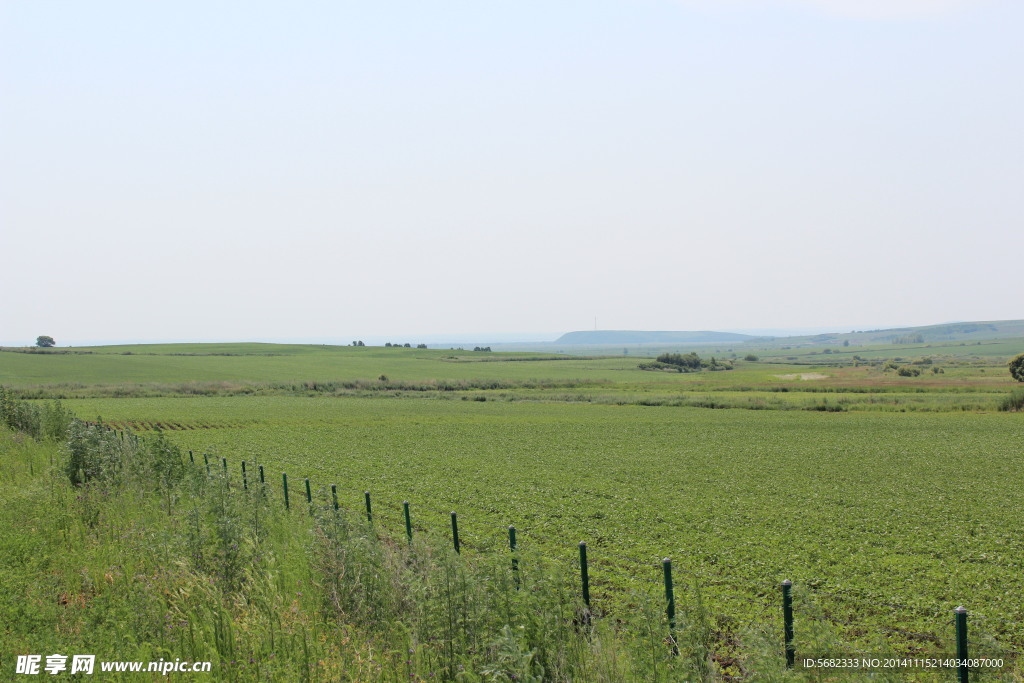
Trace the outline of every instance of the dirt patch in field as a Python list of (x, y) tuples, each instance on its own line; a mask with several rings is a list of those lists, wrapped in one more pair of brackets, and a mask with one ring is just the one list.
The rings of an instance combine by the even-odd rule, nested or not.
[(775, 376), (781, 379), (792, 380), (792, 379), (809, 380), (828, 379), (828, 375), (813, 372), (811, 373), (794, 373)]

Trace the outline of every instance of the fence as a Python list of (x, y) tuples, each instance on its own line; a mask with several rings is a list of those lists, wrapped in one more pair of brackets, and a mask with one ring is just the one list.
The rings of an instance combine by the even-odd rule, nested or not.
[[(804, 666), (829, 667), (820, 660), (797, 660), (795, 614), (802, 612), (794, 602), (792, 581), (786, 580), (772, 585), (779, 602), (736, 595), (729, 597), (761, 608), (761, 615), (770, 610), (777, 610), (781, 654), (788, 669), (800, 663)], [(966, 683), (971, 673), (983, 673), (983, 662), (991, 661), (991, 666), (1004, 666), (1004, 659), (971, 659), (968, 636), (968, 611), (961, 605), (951, 611), (951, 626), (955, 636), (955, 657), (935, 658), (894, 657), (904, 666), (956, 670), (958, 680)], [(612, 564), (595, 566), (589, 556), (587, 542), (579, 542), (578, 547), (578, 582), (584, 617), (588, 621), (598, 616), (592, 606), (592, 570), (636, 578), (635, 572), (627, 575)], [(671, 557), (661, 559), (659, 583), (663, 585), (665, 615), (668, 627), (667, 639), (673, 651), (677, 655), (675, 584)], [(877, 609), (921, 611), (933, 617), (941, 612), (950, 615), (950, 610), (923, 610), (912, 606), (863, 600), (839, 593), (809, 588), (810, 593), (816, 597), (852, 603)], [(841, 626), (939, 641), (934, 635), (860, 623), (847, 619), (803, 611), (809, 622), (823, 618)], [(502, 537), (506, 535), (511, 568), (518, 587), (519, 562), (517, 528), (511, 525), (502, 529)], [(458, 513), (450, 511), (450, 538), (454, 552), (461, 555), (466, 542), (460, 537)], [(401, 517), (407, 542), (413, 543), (414, 530), (410, 501), (403, 501)], [(861, 665), (888, 668), (888, 663), (845, 641), (842, 646), (865, 656), (859, 660)], [(719, 576), (712, 577), (698, 571), (675, 567), (698, 581), (716, 581), (741, 585), (742, 580)], [(292, 509), (291, 488), (287, 473), (281, 472), (281, 502), (286, 509)], [(362, 492), (367, 524), (374, 525), (375, 515), (371, 491)], [(249, 463), (243, 459), (240, 465), (240, 483), (243, 490), (250, 490)], [(1012, 663), (1023, 653), (998, 643), (995, 638), (989, 638)], [(267, 481), (263, 464), (257, 464), (258, 485), (270, 495), (272, 487)], [(314, 505), (312, 486), (309, 478), (303, 478), (303, 491), (307, 505)], [(340, 509), (337, 484), (330, 484), (330, 506), (336, 511)], [(221, 457), (221, 469), (227, 487), (233, 485), (227, 458)], [(139, 440), (139, 436), (107, 427), (122, 439)], [(203, 452), (203, 462), (208, 476), (213, 476), (209, 455)], [(619, 556), (637, 566), (650, 565), (639, 559)], [(193, 450), (188, 450), (189, 463), (198, 465)]]

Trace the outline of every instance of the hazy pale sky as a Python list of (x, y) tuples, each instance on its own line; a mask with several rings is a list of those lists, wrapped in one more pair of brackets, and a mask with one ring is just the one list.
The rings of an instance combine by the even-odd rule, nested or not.
[(99, 340), (355, 339), (389, 335), (532, 332), (602, 329), (706, 329), (885, 326), (1024, 317), (1020, 296), (1024, 231), (1024, 3), (1016, 0), (683, 0), (268, 2), (0, 1), (0, 344), (27, 344), (46, 333), (63, 345)]

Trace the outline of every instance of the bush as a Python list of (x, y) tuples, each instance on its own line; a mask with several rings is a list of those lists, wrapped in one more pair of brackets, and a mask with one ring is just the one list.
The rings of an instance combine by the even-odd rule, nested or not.
[(755, 362), (759, 360), (758, 356), (752, 353), (751, 354), (747, 354), (743, 359), (744, 361)]
[(684, 370), (681, 366), (655, 361), (643, 362), (638, 365), (638, 369), (643, 370), (669, 370), (677, 372), (683, 372)]
[(910, 377), (915, 377), (919, 376), (921, 372), (918, 368), (910, 366), (905, 365), (898, 368), (897, 373), (899, 376)]
[(72, 419), (71, 413), (57, 401), (45, 406), (39, 406), (16, 400), (10, 392), (0, 386), (0, 422), (14, 430), (23, 432), (35, 438), (46, 438), (63, 441), (67, 436), (67, 431)]
[(684, 355), (677, 353), (667, 353), (659, 355), (655, 360), (660, 363), (677, 366), (684, 369), (681, 371), (699, 370), (702, 364), (699, 356), (696, 353), (692, 352)]
[(1001, 402), (998, 409), (1005, 412), (1018, 412), (1024, 409), (1024, 390), (1019, 389), (1015, 389), (1007, 396)]

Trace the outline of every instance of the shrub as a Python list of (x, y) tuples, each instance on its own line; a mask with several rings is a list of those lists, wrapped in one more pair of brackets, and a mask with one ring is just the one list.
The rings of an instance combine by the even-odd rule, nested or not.
[(1003, 398), (998, 408), (1000, 411), (1011, 412), (1018, 412), (1024, 409), (1024, 390), (1020, 389), (1014, 389), (1009, 395)]
[(758, 356), (752, 353), (746, 355), (743, 359), (745, 361), (755, 362), (759, 360)]
[(687, 354), (671, 353), (661, 354), (656, 358), (657, 362), (677, 366), (684, 369), (683, 371), (694, 370), (699, 370), (702, 364), (699, 356), (696, 353), (692, 352)]
[(905, 365), (898, 368), (897, 373), (899, 376), (910, 377), (915, 377), (919, 376), (921, 372), (918, 368), (910, 366)]

